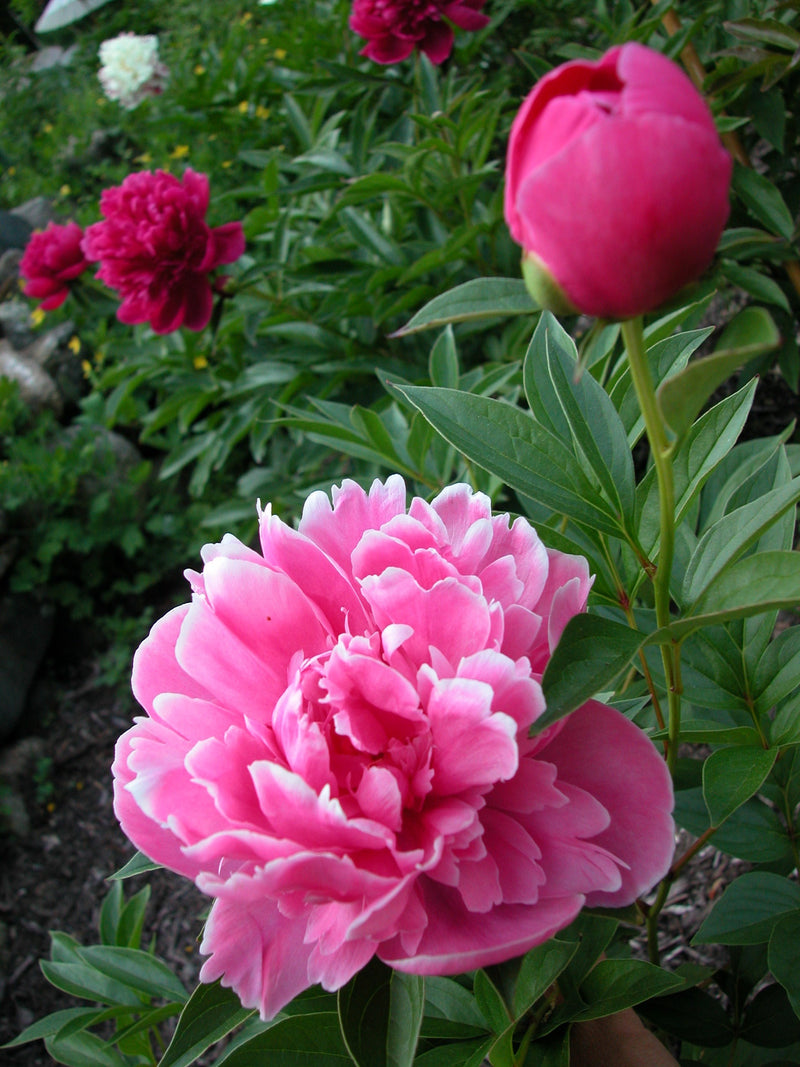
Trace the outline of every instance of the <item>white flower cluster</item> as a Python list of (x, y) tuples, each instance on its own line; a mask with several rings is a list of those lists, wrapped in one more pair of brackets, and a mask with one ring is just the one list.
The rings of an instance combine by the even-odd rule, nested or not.
[(102, 42), (99, 51), (102, 66), (99, 72), (99, 78), (107, 97), (129, 110), (135, 108), (146, 96), (160, 94), (168, 76), (168, 69), (158, 59), (158, 39), (155, 35), (139, 36), (129, 32)]

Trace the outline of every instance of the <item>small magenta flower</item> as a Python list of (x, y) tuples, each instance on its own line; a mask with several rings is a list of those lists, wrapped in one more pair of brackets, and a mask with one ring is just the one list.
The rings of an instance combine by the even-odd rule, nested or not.
[(71, 221), (64, 226), (50, 221), (45, 230), (33, 233), (29, 240), (20, 263), (20, 274), (26, 281), (24, 291), (27, 296), (41, 300), (40, 309), (46, 311), (54, 310), (63, 304), (69, 294), (71, 284), (89, 265), (81, 247), (85, 231), (76, 223)]
[(406, 59), (415, 49), (421, 50), (434, 64), (440, 64), (449, 56), (453, 45), (453, 33), (450, 23), (467, 31), (480, 30), (488, 24), (489, 18), (479, 12), (486, 0), (354, 0), (349, 22), (351, 29), (369, 42), (360, 53), (379, 63), (390, 64)]
[(260, 515), (260, 552), (229, 536), (203, 550), (203, 573), (187, 572), (194, 598), (158, 622), (134, 657), (133, 691), (147, 713), (118, 741), (114, 765), (116, 813), (126, 834), (147, 856), (193, 879), (214, 901), (203, 937), (203, 982), (219, 979), (268, 1019), (311, 983), (337, 990), (374, 956), (400, 970), (418, 974), (454, 974), (521, 955), (571, 922), (583, 905), (616, 907), (630, 903), (664, 876), (673, 853), (672, 786), (666, 767), (651, 741), (621, 713), (594, 700), (531, 738), (530, 729), (544, 710), (541, 675), (568, 619), (584, 609), (592, 582), (585, 559), (546, 549), (526, 520), (492, 515), (489, 499), (464, 485), (449, 486), (430, 503), (415, 497), (407, 507), (404, 481), (396, 475), (366, 491), (352, 482), (308, 498), (297, 530), (266, 511)]
[(708, 107), (687, 76), (671, 60), (637, 43), (612, 48), (599, 62), (579, 60), (562, 65), (544, 77), (530, 93), (512, 124), (506, 166), (505, 217), (513, 237), (523, 247), (523, 270), (536, 299), (556, 311), (574, 310), (604, 318), (629, 318), (655, 308), (693, 281), (709, 266), (728, 215), (732, 160), (723, 148)]
[(100, 205), (104, 220), (88, 227), (82, 244), (87, 259), (100, 264), (96, 277), (118, 292), (123, 299), (117, 314), (120, 321), (130, 324), (148, 322), (157, 333), (169, 333), (182, 326), (201, 331), (209, 322), (213, 303), (211, 274), (218, 266), (233, 262), (243, 253), (245, 244), (242, 224), (234, 221), (211, 229), (205, 220), (209, 202), (209, 184), (206, 176), (187, 169), (181, 180), (164, 171), (131, 173), (120, 186), (103, 190)]

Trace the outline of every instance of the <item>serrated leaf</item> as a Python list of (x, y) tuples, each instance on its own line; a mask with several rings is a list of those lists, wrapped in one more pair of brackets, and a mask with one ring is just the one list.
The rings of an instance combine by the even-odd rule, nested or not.
[(712, 826), (719, 826), (747, 800), (757, 792), (769, 774), (777, 756), (777, 750), (768, 750), (758, 747), (737, 746), (720, 749), (712, 753), (706, 760), (703, 767), (703, 791)]
[(610, 687), (613, 682), (626, 668), (646, 640), (646, 635), (627, 626), (594, 614), (579, 614), (570, 619), (546, 667), (542, 682), (547, 708), (534, 725), (537, 731), (568, 714), (598, 692)]
[(733, 374), (735, 370), (749, 360), (777, 348), (781, 339), (772, 317), (762, 308), (750, 307), (745, 309), (726, 327), (715, 352), (711, 355), (693, 362), (660, 385), (657, 392), (657, 402), (663, 418), (678, 438), (682, 437), (688, 430), (706, 402), (716, 389)]
[(727, 887), (709, 915), (704, 921), (691, 943), (698, 944), (718, 943), (732, 945), (760, 944), (769, 941), (773, 931), (779, 921), (789, 914), (797, 912), (800, 907), (800, 887), (781, 876), (769, 872), (757, 871), (741, 875)]
[(456, 322), (534, 313), (537, 309), (522, 280), (503, 278), (483, 278), (468, 281), (435, 298), (418, 311), (406, 325), (392, 335), (398, 337)]
[(181, 1012), (171, 1041), (157, 1067), (188, 1067), (208, 1048), (253, 1015), (254, 1011), (243, 1007), (237, 995), (230, 989), (223, 987), (218, 981), (211, 984), (200, 984), (194, 991)]

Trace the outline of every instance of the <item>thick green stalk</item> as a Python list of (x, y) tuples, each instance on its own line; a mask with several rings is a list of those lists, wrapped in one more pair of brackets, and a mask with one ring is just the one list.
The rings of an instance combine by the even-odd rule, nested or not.
[[(675, 502), (672, 451), (657, 404), (655, 390), (646, 355), (642, 318), (638, 317), (622, 323), (622, 332), (627, 352), (632, 380), (643, 416), (658, 486), (660, 536), (656, 569), (653, 579), (656, 619), (659, 629), (670, 624), (670, 584), (675, 542)], [(678, 646), (666, 643), (661, 649), (667, 685), (668, 705), (668, 739), (667, 760), (670, 771), (674, 771), (680, 728), (680, 674), (678, 660)]]

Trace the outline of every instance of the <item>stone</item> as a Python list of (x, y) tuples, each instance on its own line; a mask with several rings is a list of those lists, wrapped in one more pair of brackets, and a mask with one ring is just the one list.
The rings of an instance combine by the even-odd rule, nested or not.
[[(32, 199), (12, 209), (10, 215), (25, 222), (30, 226), (31, 230), (44, 230), (50, 221), (57, 221), (52, 202), (48, 198), (39, 196)], [(24, 244), (11, 247), (25, 247)]]
[[(27, 302), (20, 299), (11, 299), (0, 303), (0, 336), (5, 337), (15, 350), (23, 350), (34, 341), (35, 335), (31, 320), (31, 308)], [(8, 250), (0, 260), (0, 273), (3, 268), (3, 261), (8, 257), (21, 257), (21, 253), (15, 250)]]
[(23, 250), (26, 246), (34, 228), (30, 221), (16, 212), (0, 210), (0, 252), (4, 252), (10, 249), (16, 249)]
[(49, 408), (59, 415), (63, 407), (62, 400), (55, 382), (48, 372), (43, 369), (36, 361), (16, 351), (6, 339), (0, 339), (0, 375), (18, 383), (21, 398), (34, 414)]
[(7, 594), (0, 603), (0, 740), (11, 735), (19, 725), (24, 713), (29, 691), (48, 647), (53, 629), (53, 609), (30, 594)]

